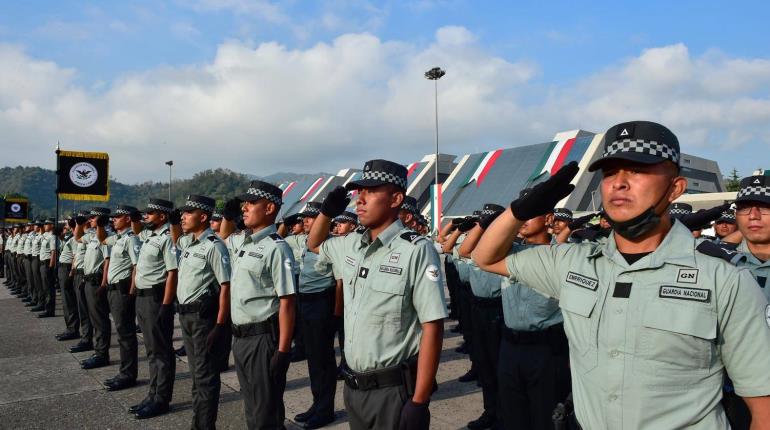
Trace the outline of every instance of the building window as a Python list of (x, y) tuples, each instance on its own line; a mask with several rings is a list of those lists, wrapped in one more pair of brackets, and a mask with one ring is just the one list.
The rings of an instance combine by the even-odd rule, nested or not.
[(683, 158), (683, 160), (686, 164), (690, 164), (691, 162), (691, 160), (689, 159)]
[(699, 182), (693, 182), (693, 186), (698, 187), (700, 186)]

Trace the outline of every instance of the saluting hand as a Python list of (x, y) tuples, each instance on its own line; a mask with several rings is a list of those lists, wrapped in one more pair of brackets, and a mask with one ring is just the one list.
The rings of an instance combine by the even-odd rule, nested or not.
[(569, 184), (579, 171), (577, 162), (573, 161), (564, 166), (555, 174), (545, 181), (533, 187), (526, 195), (511, 202), (510, 206), (515, 218), (521, 221), (525, 221), (550, 212), (560, 200), (567, 196), (574, 190), (574, 185)]
[(330, 192), (323, 201), (321, 209), (321, 213), (330, 218), (333, 218), (343, 213), (350, 202), (350, 200), (347, 196), (347, 192), (342, 186), (338, 186)]

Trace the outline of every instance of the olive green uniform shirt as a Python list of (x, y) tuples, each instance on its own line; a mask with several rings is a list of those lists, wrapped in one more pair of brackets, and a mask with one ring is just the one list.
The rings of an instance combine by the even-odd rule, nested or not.
[(344, 295), (344, 307), (345, 351), (347, 364), (356, 372), (363, 372), (397, 365), (417, 354), (422, 334), (421, 324), (446, 318), (447, 314), (443, 291), (443, 277), (437, 252), (429, 240), (404, 227), (398, 219), (380, 233), (376, 240), (372, 241), (369, 232), (329, 238), (320, 246), (317, 270), (323, 273), (330, 264), (341, 266)]
[[(723, 260), (697, 252), (691, 232), (677, 221), (657, 249), (630, 266), (616, 248), (614, 236), (602, 244), (570, 244), (534, 247), (509, 255), (505, 260), (511, 278), (559, 301), (569, 342), (573, 392), (576, 416), (584, 429), (727, 429), (728, 425), (720, 400), (726, 370), (740, 396), (770, 396), (770, 376), (766, 361), (757, 357), (770, 357), (770, 319), (766, 315), (767, 302), (749, 271), (738, 268)], [(629, 298), (615, 297), (615, 290), (631, 283)]]
[(28, 256), (32, 254), (32, 244), (34, 236), (35, 233), (31, 232), (29, 233), (25, 233), (22, 237), (22, 252), (23, 254)]
[[(84, 266), (86, 247), (86, 242), (82, 241), (82, 236), (80, 241), (76, 241), (75, 246), (75, 262), (76, 270), (84, 270)], [(93, 229), (89, 229), (85, 231), (84, 236), (89, 233), (93, 233), (94, 231)]]
[(95, 230), (93, 229), (81, 236), (80, 242), (85, 244), (85, 251), (83, 259), (83, 269), (85, 275), (90, 275), (98, 273), (102, 271), (104, 261), (110, 257), (110, 247), (107, 245), (103, 245), (97, 238)]
[(33, 237), (31, 247), (32, 247), (30, 256), (31, 255), (39, 258), (39, 254), (41, 249), (41, 245), (43, 240), (43, 234), (37, 233), (35, 233)]
[(56, 245), (56, 238), (52, 232), (43, 232), (40, 243), (39, 258), (42, 261), (49, 261), (51, 257), (53, 251)]
[(138, 236), (141, 245), (137, 260), (136, 267), (135, 284), (137, 289), (146, 289), (158, 284), (165, 282), (167, 276), (167, 272), (178, 268), (176, 249), (171, 238), (168, 223), (154, 230), (146, 229), (140, 232)]
[(177, 298), (180, 304), (187, 304), (195, 301), (208, 293), (214, 294), (218, 291), (221, 284), (230, 282), (231, 273), (230, 256), (224, 243), (208, 228), (197, 239), (194, 234), (188, 234), (179, 238), (177, 244), (177, 248), (181, 254), (178, 265), (178, 277)]
[(110, 261), (108, 266), (107, 281), (110, 284), (115, 284), (131, 276), (133, 271), (133, 266), (136, 264), (141, 244), (130, 227), (106, 238), (105, 243), (110, 249)]
[(233, 324), (240, 325), (264, 321), (276, 314), (279, 309), (279, 297), (296, 294), (294, 271), (295, 263), (291, 249), (277, 232), (275, 226), (269, 226), (249, 235), (245, 235), (232, 241), (234, 250), (232, 257), (233, 270), (231, 284), (231, 316)]
[(504, 277), (500, 275), (481, 270), (471, 259), (467, 264), (468, 266), (468, 276), (472, 291), (475, 296), (481, 298), (497, 298), (501, 296), (501, 288)]
[(303, 253), (306, 247), (308, 235), (304, 233), (300, 233), (302, 234), (291, 235), (285, 238), (286, 243), (291, 249), (293, 254), (294, 260), (297, 264), (295, 266), (295, 274), (300, 274), (303, 267), (302, 258)]
[[(501, 292), (504, 321), (506, 327), (516, 331), (539, 331), (563, 322), (561, 311), (557, 300), (547, 297), (519, 282), (513, 281), (503, 276), (501, 286)], [(532, 245), (514, 244), (508, 254), (513, 254), (538, 245)]]
[(770, 277), (770, 260), (763, 262), (754, 256), (748, 247), (746, 240), (744, 238), (736, 250), (747, 257), (737, 264), (740, 266), (748, 268), (756, 280), (762, 292), (770, 302), (770, 282), (768, 282), (768, 277)]
[(65, 264), (69, 264), (73, 263), (74, 259), (75, 248), (77, 244), (73, 236), (68, 237), (70, 238), (65, 238), (65, 240), (61, 241), (61, 251), (59, 254), (59, 262)]

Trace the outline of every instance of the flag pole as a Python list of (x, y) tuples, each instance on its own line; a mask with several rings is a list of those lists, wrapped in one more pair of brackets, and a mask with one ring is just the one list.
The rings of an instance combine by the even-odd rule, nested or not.
[[(56, 152), (56, 187), (55, 191), (56, 197), (56, 210), (54, 222), (55, 250), (55, 270), (56, 276), (58, 276), (59, 266), (59, 251), (60, 247), (58, 231), (59, 226), (60, 206), (59, 192), (60, 182), (60, 142), (57, 140)], [(63, 286), (59, 287), (63, 289)]]

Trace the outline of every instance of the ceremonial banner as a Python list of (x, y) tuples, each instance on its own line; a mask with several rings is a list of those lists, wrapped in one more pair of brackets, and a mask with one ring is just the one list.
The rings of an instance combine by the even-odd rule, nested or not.
[(107, 153), (93, 152), (59, 151), (57, 163), (58, 169), (58, 188), (57, 192), (60, 199), (76, 200), (109, 201), (109, 157)]
[(578, 130), (571, 132), (560, 133), (557, 136), (558, 141), (552, 142), (548, 150), (544, 153), (543, 157), (538, 165), (531, 175), (530, 180), (534, 179), (545, 173), (554, 174), (562, 167), (574, 144), (577, 138)]
[(442, 203), (442, 184), (431, 185), (431, 231), (438, 233), (440, 229), (441, 225)]
[(7, 197), (4, 202), (4, 218), (6, 223), (25, 223), (29, 222), (29, 215), (28, 217), (29, 206), (28, 199), (21, 197)]

